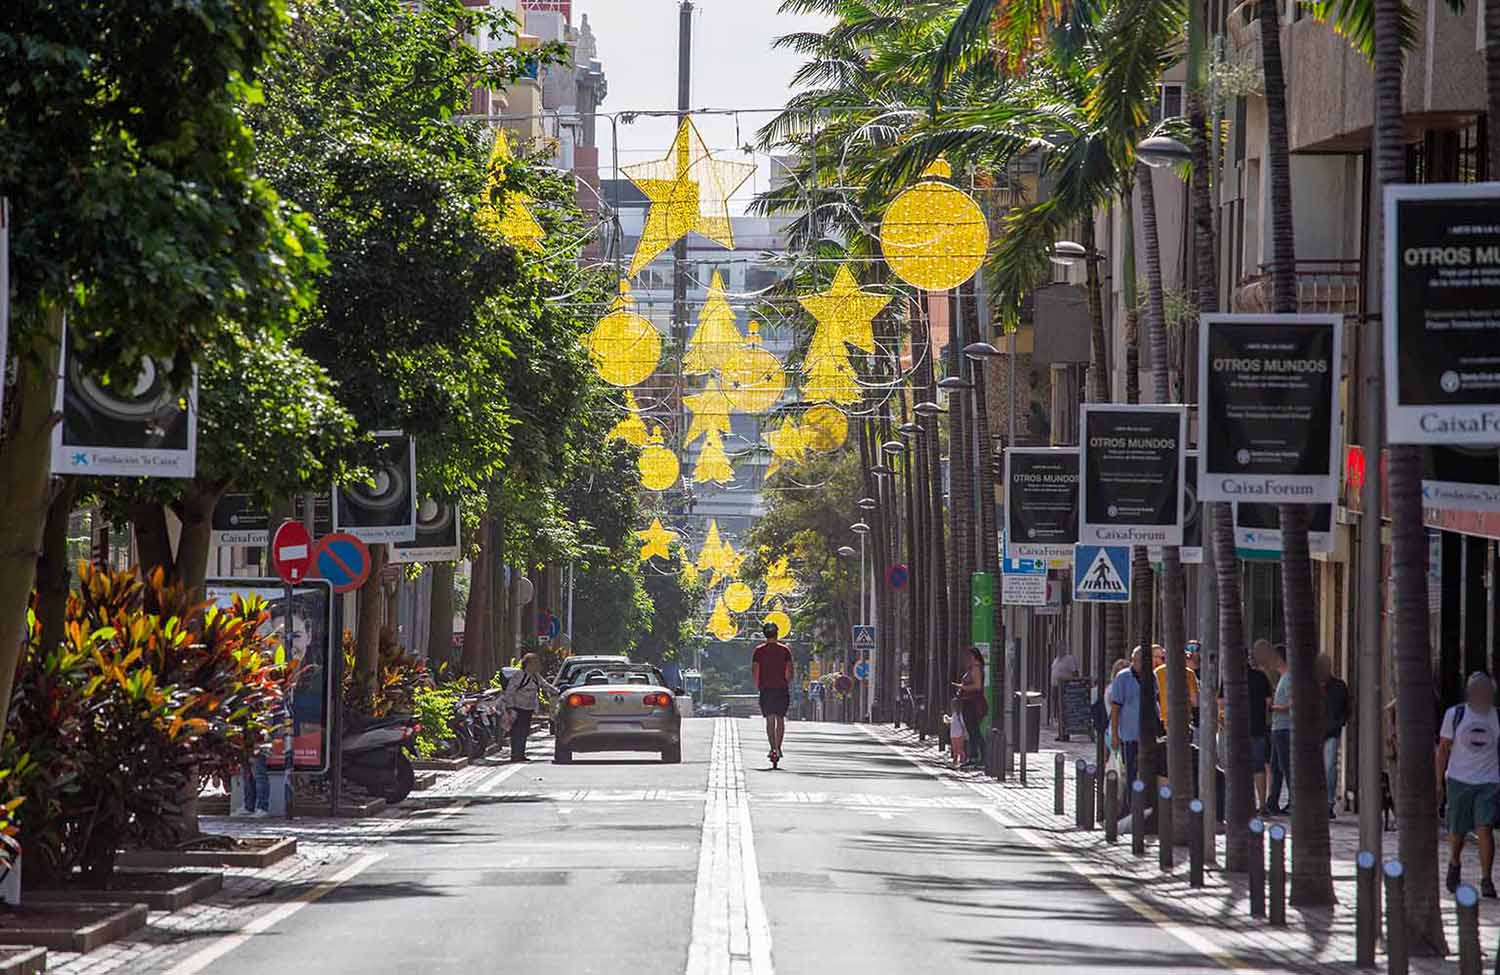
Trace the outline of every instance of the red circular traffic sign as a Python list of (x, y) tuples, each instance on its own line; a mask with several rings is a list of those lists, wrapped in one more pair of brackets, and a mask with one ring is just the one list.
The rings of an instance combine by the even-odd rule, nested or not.
[(299, 583), (306, 577), (311, 558), (312, 540), (306, 528), (299, 521), (287, 520), (279, 526), (273, 537), (271, 545), (271, 562), (278, 576), (288, 585)]
[(323, 536), (312, 550), (316, 577), (329, 581), (334, 592), (343, 593), (359, 588), (367, 580), (371, 567), (371, 559), (367, 546), (355, 536), (342, 532)]

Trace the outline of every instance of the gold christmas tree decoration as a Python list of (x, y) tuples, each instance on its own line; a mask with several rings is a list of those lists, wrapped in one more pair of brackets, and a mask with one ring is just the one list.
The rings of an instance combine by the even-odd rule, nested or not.
[(627, 389), (625, 393), (625, 404), (629, 414), (614, 425), (605, 437), (605, 443), (618, 439), (637, 446), (646, 446), (648, 439), (648, 432), (637, 403), (631, 391)]
[(699, 576), (699, 571), (691, 561), (684, 559), (679, 575), (681, 583), (684, 587), (692, 587), (698, 582)]
[(661, 355), (662, 335), (649, 320), (629, 309), (632, 302), (628, 282), (622, 280), (610, 311), (599, 320), (583, 341), (597, 372), (608, 384), (625, 387), (633, 386), (649, 378), (656, 369)]
[(759, 323), (751, 321), (745, 343), (720, 366), (721, 387), (737, 412), (759, 414), (773, 407), (781, 397), (786, 387), (786, 376), (780, 359), (760, 346)]
[(745, 339), (738, 327), (735, 314), (726, 297), (721, 274), (716, 270), (712, 274), (704, 303), (700, 310), (697, 326), (687, 344), (682, 369), (685, 375), (700, 375), (720, 369), (744, 347)]
[(629, 271), (632, 278), (675, 242), (689, 233), (695, 232), (728, 248), (734, 247), (728, 204), (733, 194), (751, 177), (755, 168), (753, 164), (714, 159), (690, 118), (684, 115), (672, 145), (664, 159), (622, 167), (623, 172), (649, 200), (649, 210)]
[(654, 557), (665, 559), (670, 559), (670, 545), (677, 537), (676, 533), (663, 527), (659, 519), (654, 519), (648, 529), (635, 532), (643, 543), (640, 553), (640, 560), (644, 562)]
[(722, 542), (717, 525), (716, 520), (711, 518), (703, 544), (700, 549), (696, 562), (696, 567), (700, 570), (706, 571), (714, 569), (719, 565), (722, 548)]
[(734, 480), (734, 473), (732, 465), (725, 451), (722, 438), (717, 430), (711, 429), (707, 431), (694, 468), (693, 479), (694, 483), (708, 483), (728, 484)]
[(723, 600), (728, 609), (735, 613), (742, 613), (749, 609), (754, 600), (754, 595), (749, 585), (743, 582), (736, 581), (726, 588), (723, 595)]
[(833, 335), (829, 329), (820, 326), (814, 333), (802, 366), (804, 376), (802, 386), (803, 399), (810, 402), (827, 402), (841, 404), (852, 404), (860, 401), (861, 393), (854, 367), (845, 344), (840, 336)]
[(685, 408), (693, 415), (683, 442), (684, 447), (690, 445), (700, 437), (711, 432), (726, 436), (731, 434), (731, 415), (734, 410), (733, 402), (716, 380), (710, 380), (703, 390), (695, 394), (684, 396), (682, 400)]
[(846, 442), (848, 431), (848, 420), (844, 413), (833, 405), (822, 403), (813, 406), (807, 410), (803, 417), (801, 427), (803, 440), (807, 449), (814, 452), (827, 452), (838, 448)]
[(797, 585), (789, 570), (789, 557), (781, 556), (768, 565), (764, 578), (765, 592), (762, 598), (763, 605), (771, 605), (773, 600), (795, 594)]
[(708, 633), (724, 643), (734, 639), (738, 634), (738, 628), (731, 619), (724, 599), (721, 595), (716, 602), (706, 628)]
[(490, 171), (485, 194), (485, 201), (476, 214), (476, 221), (481, 229), (498, 235), (520, 250), (531, 252), (539, 251), (545, 237), (545, 231), (531, 213), (529, 207), (535, 200), (519, 190), (504, 191), (503, 186), (504, 175), (497, 173), (497, 169), (510, 161), (512, 157), (505, 131), (501, 128), (496, 134), (490, 158)]
[(840, 266), (828, 290), (817, 294), (799, 297), (798, 301), (817, 322), (803, 365), (803, 398), (808, 401), (846, 404), (859, 402), (861, 394), (854, 366), (847, 347), (852, 345), (868, 353), (875, 352), (873, 320), (890, 302), (890, 298), (863, 292), (847, 266)]
[(899, 279), (912, 286), (927, 291), (949, 291), (970, 279), (983, 263), (989, 244), (989, 231), (983, 212), (971, 197), (945, 181), (951, 177), (951, 167), (940, 159), (925, 170), (920, 181), (897, 196), (888, 208), (880, 227), (880, 246), (888, 264)]
[(642, 450), (638, 462), (638, 467), (643, 487), (653, 491), (664, 491), (673, 487), (677, 482), (680, 472), (680, 465), (677, 457), (670, 448), (664, 446), (660, 429), (655, 429), (649, 434), (647, 444)]

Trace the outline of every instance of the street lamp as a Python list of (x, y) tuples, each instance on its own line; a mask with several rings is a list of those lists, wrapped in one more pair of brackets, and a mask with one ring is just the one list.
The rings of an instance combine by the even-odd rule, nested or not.
[(881, 448), (882, 452), (893, 455), (902, 454), (906, 449), (905, 443), (895, 440), (890, 440), (882, 443)]
[(867, 511), (875, 509), (878, 505), (876, 499), (869, 497), (862, 497), (857, 502), (857, 506), (862, 509)]
[(967, 390), (971, 390), (975, 388), (975, 384), (958, 376), (950, 376), (938, 381), (937, 384), (938, 388), (948, 392)]
[(856, 549), (850, 546), (847, 545), (839, 547), (836, 551), (837, 554), (843, 557), (853, 557), (858, 554)]
[(921, 426), (913, 422), (902, 423), (897, 429), (901, 433), (908, 436), (920, 435), (923, 432)]
[(1078, 242), (1067, 240), (1059, 240), (1054, 243), (1049, 254), (1049, 260), (1055, 264), (1066, 267), (1075, 266), (1090, 257), (1088, 249)]
[(933, 417), (947, 412), (946, 408), (934, 402), (928, 401), (915, 404), (912, 408), (913, 412), (921, 416), (928, 417)]
[(1143, 140), (1136, 147), (1138, 158), (1152, 168), (1169, 168), (1190, 160), (1192, 155), (1190, 149), (1180, 141), (1165, 135), (1156, 135)]
[(988, 358), (996, 357), (1003, 354), (1001, 350), (990, 343), (983, 341), (977, 341), (964, 346), (964, 354), (972, 360), (981, 361)]
[(891, 476), (895, 473), (892, 468), (884, 464), (878, 464), (870, 467), (870, 473), (878, 478)]

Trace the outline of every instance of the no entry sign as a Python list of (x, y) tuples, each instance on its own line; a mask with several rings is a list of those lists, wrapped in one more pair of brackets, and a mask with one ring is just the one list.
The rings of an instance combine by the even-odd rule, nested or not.
[(311, 558), (311, 539), (305, 527), (299, 522), (288, 520), (280, 525), (272, 538), (271, 553), (272, 565), (279, 578), (288, 585), (299, 583), (306, 577)]

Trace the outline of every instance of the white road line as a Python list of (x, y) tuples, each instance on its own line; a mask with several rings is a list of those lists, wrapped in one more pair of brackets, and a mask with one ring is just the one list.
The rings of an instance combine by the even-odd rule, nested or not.
[(222, 936), (168, 970), (166, 975), (197, 975), (218, 960), (253, 937), (266, 931), (294, 915), (303, 908), (320, 899), (382, 859), (386, 854), (367, 854), (349, 864), (329, 878), (270, 911), (248, 922), (236, 931)]
[[(988, 806), (982, 810), (987, 817), (1043, 853), (1067, 867), (1107, 896), (1123, 905), (1201, 955), (1237, 975), (1256, 975), (1260, 970), (1244, 963), (1232, 954), (1195, 931), (1176, 922), (1158, 908), (1137, 896), (1116, 879), (1099, 877), (1087, 871), (1074, 856), (1053, 846), (1043, 837), (1037, 836), (1023, 824), (1010, 821), (996, 807)], [(961, 782), (981, 795), (998, 798), (991, 784), (965, 779), (944, 768), (939, 768), (923, 761), (868, 727), (861, 725), (861, 730), (933, 777), (946, 783)]]
[(519, 772), (526, 767), (525, 763), (517, 762), (504, 767), (484, 781), (475, 791), (481, 794), (493, 794), (502, 783)]
[(692, 933), (686, 971), (690, 975), (773, 975), (770, 926), (764, 906), (753, 839), (737, 723), (721, 718), (715, 722), (694, 898)]

